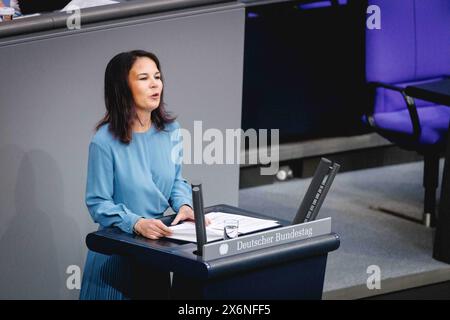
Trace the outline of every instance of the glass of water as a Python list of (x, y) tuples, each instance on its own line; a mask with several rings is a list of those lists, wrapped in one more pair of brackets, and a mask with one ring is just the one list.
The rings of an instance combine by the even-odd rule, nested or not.
[(224, 235), (223, 237), (226, 241), (226, 239), (230, 239), (237, 238), (238, 236), (239, 221), (235, 219), (227, 219), (225, 220), (224, 221)]

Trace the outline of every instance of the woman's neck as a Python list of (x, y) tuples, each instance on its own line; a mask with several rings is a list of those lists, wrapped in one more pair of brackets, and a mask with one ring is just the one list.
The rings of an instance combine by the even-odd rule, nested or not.
[(137, 110), (136, 112), (136, 116), (133, 123), (133, 131), (136, 132), (145, 132), (149, 130), (152, 124), (151, 121), (151, 112)]

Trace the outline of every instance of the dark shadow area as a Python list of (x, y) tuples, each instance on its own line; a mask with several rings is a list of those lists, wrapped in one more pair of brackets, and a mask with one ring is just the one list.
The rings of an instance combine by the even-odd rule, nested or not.
[[(67, 275), (66, 270), (69, 265), (77, 264), (81, 259), (82, 243), (80, 239), (80, 229), (73, 219), (67, 216), (64, 211), (64, 185), (61, 171), (56, 162), (48, 153), (38, 150), (30, 151), (26, 153), (14, 146), (1, 149), (1, 156), (2, 170), (9, 170), (9, 178), (16, 177), (13, 197), (15, 204), (14, 208), (8, 207), (13, 212), (4, 212), (11, 217), (5, 225), (5, 230), (0, 239), (0, 254), (2, 258), (0, 277), (0, 297), (4, 299), (67, 299), (72, 297), (73, 291), (67, 289), (66, 284)], [(17, 155), (22, 154), (20, 161), (15, 164), (7, 162), (13, 153)]]
[(257, 6), (247, 8), (245, 39), (243, 99), (242, 128), (280, 128), (280, 142), (301, 141), (321, 137), (358, 135), (369, 131), (362, 126), (361, 117), (365, 110), (366, 98), (364, 47), (365, 10), (364, 1), (348, 1), (348, 5), (331, 5), (326, 7), (310, 9), (302, 9), (300, 5), (291, 2)]

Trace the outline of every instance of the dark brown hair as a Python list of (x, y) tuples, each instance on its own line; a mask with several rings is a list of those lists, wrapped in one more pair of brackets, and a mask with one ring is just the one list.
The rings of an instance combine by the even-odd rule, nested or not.
[[(146, 57), (154, 61), (161, 74), (161, 80), (164, 82), (159, 60), (155, 54), (141, 50), (135, 50), (128, 52), (123, 52), (118, 54), (111, 59), (106, 68), (105, 74), (104, 93), (106, 112), (104, 116), (96, 126), (96, 131), (105, 124), (109, 124), (109, 131), (122, 142), (126, 144), (130, 143), (132, 139), (132, 125), (136, 115), (136, 110), (131, 90), (128, 81), (128, 76), (131, 69), (136, 60), (141, 57)], [(158, 130), (163, 130), (166, 124), (173, 122), (176, 119), (165, 110), (163, 97), (164, 89), (161, 93), (160, 105), (151, 113), (151, 120)]]

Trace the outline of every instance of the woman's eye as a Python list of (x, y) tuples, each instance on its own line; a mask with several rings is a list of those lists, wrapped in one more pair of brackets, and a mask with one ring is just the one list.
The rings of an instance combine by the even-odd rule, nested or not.
[(156, 76), (155, 78), (156, 80), (160, 80), (162, 78), (160, 76)]
[(141, 78), (138, 80), (147, 80), (147, 78)]

